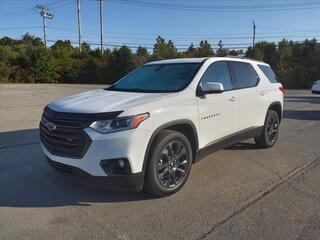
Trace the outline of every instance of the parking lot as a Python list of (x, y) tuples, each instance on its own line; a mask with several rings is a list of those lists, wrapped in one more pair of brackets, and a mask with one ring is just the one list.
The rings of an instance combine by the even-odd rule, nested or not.
[(287, 91), (285, 95), (285, 110), (279, 138), (275, 147), (271, 149), (258, 149), (250, 140), (212, 154), (193, 166), (190, 177), (182, 190), (176, 194), (165, 198), (153, 198), (144, 193), (112, 192), (86, 185), (71, 176), (56, 171), (49, 166), (41, 152), (37, 128), (43, 107), (52, 100), (75, 93), (103, 87), (96, 85), (11, 85), (2, 84), (0, 88), (0, 239), (291, 239), (319, 239), (320, 229), (320, 96), (313, 95), (308, 91)]

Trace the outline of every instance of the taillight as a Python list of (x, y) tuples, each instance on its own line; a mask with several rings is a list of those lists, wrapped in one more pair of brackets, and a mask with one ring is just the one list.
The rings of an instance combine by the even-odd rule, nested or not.
[(283, 86), (280, 86), (279, 89), (283, 94), (285, 90)]

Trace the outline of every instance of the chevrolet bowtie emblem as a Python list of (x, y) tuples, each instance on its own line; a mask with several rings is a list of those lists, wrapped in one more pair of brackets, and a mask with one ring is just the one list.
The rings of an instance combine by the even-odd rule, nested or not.
[(45, 124), (48, 130), (50, 131), (54, 131), (56, 128), (57, 127), (54, 123), (50, 122), (46, 122), (46, 124)]

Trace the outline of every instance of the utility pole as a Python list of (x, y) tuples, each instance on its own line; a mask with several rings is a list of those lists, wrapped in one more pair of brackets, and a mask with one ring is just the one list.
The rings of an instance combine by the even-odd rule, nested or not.
[(256, 28), (255, 21), (253, 21), (253, 48), (255, 45), (255, 40), (256, 32)]
[(101, 57), (103, 57), (103, 1), (105, 0), (99, 0), (100, 4), (100, 43)]
[(53, 19), (53, 14), (49, 12), (48, 8), (43, 5), (38, 5), (36, 6), (40, 11), (40, 15), (43, 19), (43, 26), (44, 40), (45, 46), (47, 46), (46, 29), (46, 19)]
[(81, 24), (80, 9), (80, 0), (77, 0), (77, 8), (78, 24), (78, 34), (79, 48), (79, 52), (80, 54), (82, 50), (81, 41)]

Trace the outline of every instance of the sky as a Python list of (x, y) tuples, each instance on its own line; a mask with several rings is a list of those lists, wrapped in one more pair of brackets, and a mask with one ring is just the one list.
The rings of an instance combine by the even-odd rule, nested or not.
[[(220, 39), (225, 47), (237, 49), (245, 48), (252, 44), (253, 27), (251, 23), (254, 19), (256, 26), (256, 41), (278, 41), (284, 38), (297, 41), (314, 38), (320, 38), (320, 0), (174, 0), (105, 0), (103, 9), (104, 17), (104, 43), (111, 49), (119, 45), (125, 44), (130, 46), (134, 49), (137, 45), (141, 45), (151, 49), (157, 36), (161, 35), (167, 40), (173, 40), (178, 50), (185, 50), (192, 42), (196, 47), (201, 40), (207, 40), (216, 48)], [(76, 0), (0, 0), (0, 38), (6, 36), (19, 39), (26, 32), (43, 39), (42, 19), (35, 6), (41, 4), (47, 6), (54, 15), (53, 20), (47, 20), (47, 37), (50, 46), (56, 39), (78, 41)], [(82, 40), (91, 44), (92, 48), (97, 48), (100, 41), (99, 0), (81, 0)]]

